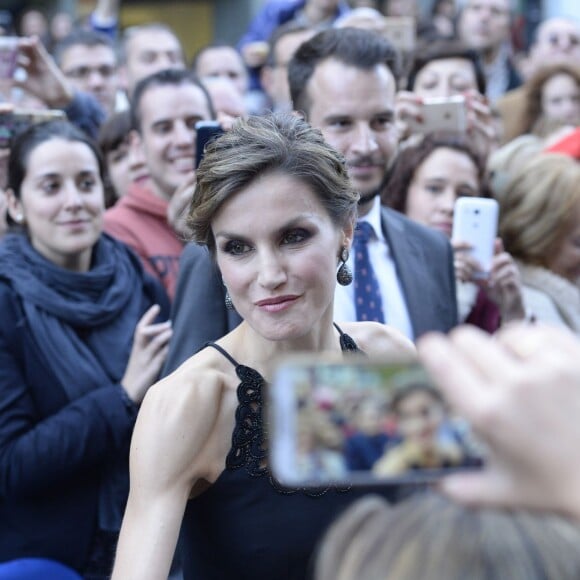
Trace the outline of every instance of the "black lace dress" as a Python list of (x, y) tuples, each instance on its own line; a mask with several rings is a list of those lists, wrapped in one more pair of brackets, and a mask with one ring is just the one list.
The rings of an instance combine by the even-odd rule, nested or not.
[[(232, 438), (232, 447), (226, 459), (226, 467), (216, 482), (203, 494), (188, 502), (183, 522), (181, 541), (182, 558), (185, 580), (224, 580), (237, 579), (270, 580), (307, 579), (313, 552), (325, 529), (348, 504), (363, 494), (363, 490), (336, 488), (309, 490), (283, 488), (271, 475), (265, 463), (264, 441), (267, 436), (267, 427), (262, 418), (264, 378), (255, 370), (239, 364), (226, 352), (215, 344), (210, 343), (234, 364), (240, 383), (237, 390), (239, 403), (236, 413), (236, 423)], [(343, 350), (359, 351), (352, 338), (341, 332), (341, 346)]]

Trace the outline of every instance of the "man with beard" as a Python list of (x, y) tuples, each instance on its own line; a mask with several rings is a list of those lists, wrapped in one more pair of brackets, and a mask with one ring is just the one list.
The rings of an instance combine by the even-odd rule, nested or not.
[[(394, 118), (396, 83), (393, 71), (396, 55), (389, 43), (377, 34), (361, 29), (348, 28), (323, 31), (299, 47), (289, 65), (288, 75), (294, 109), (303, 114), (313, 126), (320, 129), (325, 139), (345, 157), (352, 183), (360, 194), (358, 229), (369, 232), (366, 250), (355, 240), (351, 254), (346, 263), (354, 273), (354, 283), (346, 286), (337, 285), (335, 300), (335, 321), (349, 321), (371, 319), (394, 326), (413, 340), (430, 330), (447, 331), (457, 323), (453, 259), (451, 246), (437, 234), (409, 220), (397, 212), (380, 206), (379, 192), (388, 166), (396, 152), (398, 136)], [(359, 270), (359, 255), (360, 251), (368, 253), (369, 263)], [(379, 302), (376, 308), (367, 308), (366, 301)], [(364, 292), (363, 286), (375, 286), (377, 291)], [(365, 281), (357, 280), (358, 272), (363, 270)]]
[[(367, 248), (371, 266), (364, 273), (367, 279), (362, 283), (354, 257), (359, 251), (356, 240), (346, 264), (354, 274), (354, 283), (347, 286), (336, 285), (335, 321), (375, 320), (389, 324), (413, 339), (431, 330), (447, 331), (457, 324), (457, 313), (452, 248), (443, 236), (411, 221), (397, 212), (380, 206), (379, 190), (389, 163), (396, 151), (398, 135), (394, 124), (395, 80), (392, 70), (395, 54), (389, 42), (370, 31), (344, 28), (327, 30), (316, 35), (298, 49), (289, 65), (289, 80), (294, 109), (302, 113), (346, 159), (352, 181), (360, 194), (359, 219), (373, 226), (374, 231)], [(239, 315), (225, 307), (225, 289), (205, 247), (189, 244), (182, 255), (178, 285), (172, 314), (173, 334), (164, 374), (171, 372), (208, 341), (220, 338), (239, 324)], [(379, 293), (370, 292), (365, 296), (361, 293), (369, 286)]]

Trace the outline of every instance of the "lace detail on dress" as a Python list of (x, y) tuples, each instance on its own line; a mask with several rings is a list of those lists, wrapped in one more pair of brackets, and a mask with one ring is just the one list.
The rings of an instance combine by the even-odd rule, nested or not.
[[(350, 485), (328, 487), (322, 488), (292, 488), (284, 486), (273, 477), (267, 465), (267, 443), (268, 439), (267, 424), (263, 417), (263, 389), (265, 382), (262, 376), (255, 370), (249, 367), (237, 364), (236, 373), (241, 381), (237, 389), (238, 405), (236, 412), (236, 422), (232, 437), (232, 446), (226, 458), (226, 469), (234, 470), (244, 467), (251, 477), (259, 477), (268, 476), (271, 485), (280, 494), (293, 494), (299, 491), (314, 498), (325, 494), (331, 489), (341, 492), (349, 491)], [(358, 350), (355, 343), (350, 339), (355, 351)], [(352, 349), (343, 347), (344, 351)]]

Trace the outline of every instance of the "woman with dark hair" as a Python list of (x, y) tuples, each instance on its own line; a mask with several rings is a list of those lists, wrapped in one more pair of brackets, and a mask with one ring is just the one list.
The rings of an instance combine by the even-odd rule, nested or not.
[(486, 87), (485, 75), (479, 54), (458, 41), (452, 40), (439, 40), (419, 47), (415, 53), (413, 62), (410, 68), (405, 89), (397, 94), (396, 113), (404, 138), (411, 135), (407, 120), (414, 119), (419, 123), (423, 123), (423, 108), (427, 100), (464, 96), (467, 110), (467, 132), (482, 155), (486, 156), (498, 142), (498, 129), (491, 110), (484, 95)]
[(358, 195), (353, 189), (342, 157), (324, 141), (322, 134), (292, 114), (238, 119), (231, 130), (209, 144), (199, 168), (189, 221), (196, 242), (206, 245), (218, 264), (227, 292), (226, 303), (241, 315), (243, 322), (227, 335), (198, 352), (151, 391), (142, 405), (131, 450), (131, 490), (123, 525), (113, 577), (120, 580), (167, 578), (180, 527), (185, 579), (252, 578), (257, 580), (304, 579), (316, 541), (337, 512), (356, 497), (355, 491), (335, 488), (310, 490), (282, 487), (269, 472), (267, 449), (268, 422), (264, 407), (273, 358), (298, 351), (332, 352), (340, 356), (362, 351), (380, 358), (414, 350), (405, 337), (385, 325), (372, 322), (333, 324), (333, 305), (336, 282), (347, 285), (352, 279), (345, 265), (353, 238)]
[(10, 568), (19, 560), (32, 557), (54, 560), (74, 569), (88, 579), (108, 578), (128, 490), (128, 448), (139, 405), (149, 387), (156, 379), (165, 358), (171, 330), (169, 322), (154, 322), (168, 317), (168, 299), (159, 284), (143, 272), (139, 259), (126, 246), (101, 233), (104, 208), (103, 165), (98, 148), (84, 133), (65, 121), (36, 124), (16, 137), (12, 144), (8, 168), (8, 214), (21, 230), (6, 236), (0, 244), (0, 453), (0, 561)]
[[(451, 240), (455, 200), (462, 196), (489, 196), (484, 173), (485, 169), (480, 157), (463, 134), (448, 133), (428, 134), (418, 144), (406, 146), (398, 155), (388, 175), (383, 192), (383, 203), (405, 214), (416, 221), (439, 231)], [(497, 239), (491, 271), (488, 280), (475, 282), (478, 265), (468, 254), (469, 245), (461, 240), (453, 240), (460, 320), (493, 332), (504, 322), (525, 317), (518, 271), (510, 255), (503, 251), (501, 240)]]

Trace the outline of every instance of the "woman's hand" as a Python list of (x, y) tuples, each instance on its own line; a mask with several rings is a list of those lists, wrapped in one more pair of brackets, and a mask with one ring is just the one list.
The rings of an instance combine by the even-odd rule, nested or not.
[(488, 452), (484, 469), (478, 472), (452, 475), (441, 482), (443, 491), (461, 503), (556, 510), (580, 518), (580, 465), (576, 459), (580, 438), (580, 341), (568, 331), (540, 325), (534, 326), (515, 324), (500, 330), (493, 337), (473, 327), (465, 326), (453, 331), (447, 336), (432, 334), (420, 339), (418, 345), (420, 359), (455, 411), (469, 421), (477, 434), (486, 445)]
[(423, 123), (423, 118), (422, 114), (423, 106), (423, 99), (414, 93), (409, 91), (400, 91), (396, 93), (395, 110), (395, 123), (398, 131), (399, 141), (403, 141), (412, 135), (410, 120), (416, 123)]
[(457, 240), (451, 242), (454, 253), (454, 267), (456, 279), (462, 282), (468, 282), (475, 281), (475, 274), (482, 271), (482, 267), (477, 260), (473, 258), (470, 252), (472, 245), (466, 242)]
[(479, 154), (485, 159), (500, 143), (500, 137), (498, 134), (498, 127), (494, 119), (492, 110), (485, 97), (475, 90), (470, 90), (464, 94), (467, 106), (467, 113), (468, 133), (471, 138)]
[(169, 343), (172, 333), (171, 322), (153, 323), (160, 310), (159, 305), (153, 305), (145, 313), (138, 322), (135, 330), (132, 350), (122, 383), (129, 397), (137, 404), (141, 403), (148, 389), (157, 379), (167, 355)]
[(507, 322), (525, 319), (525, 310), (521, 286), (520, 274), (518, 268), (510, 254), (504, 251), (502, 240), (497, 238), (495, 242), (492, 266), (489, 278), (482, 283), (488, 296), (499, 306), (501, 314), (502, 322)]

